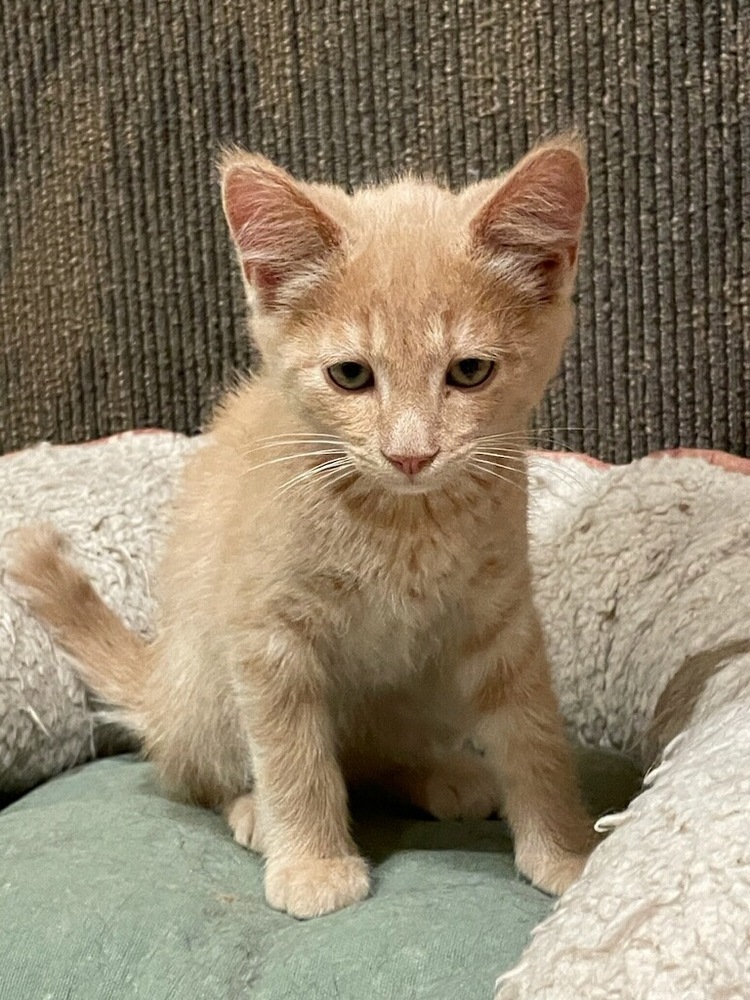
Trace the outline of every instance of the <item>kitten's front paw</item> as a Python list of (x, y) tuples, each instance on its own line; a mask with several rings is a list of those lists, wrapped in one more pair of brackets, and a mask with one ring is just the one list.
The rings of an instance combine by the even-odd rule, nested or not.
[(370, 887), (367, 865), (362, 858), (354, 856), (327, 859), (315, 858), (280, 859), (269, 861), (266, 868), (265, 887), (266, 899), (270, 906), (301, 919), (306, 919), (338, 910), (364, 899), (369, 895)]
[(576, 853), (557, 850), (546, 852), (540, 850), (536, 856), (516, 857), (517, 868), (538, 888), (553, 895), (560, 895), (575, 881), (581, 876), (589, 857), (589, 853)]

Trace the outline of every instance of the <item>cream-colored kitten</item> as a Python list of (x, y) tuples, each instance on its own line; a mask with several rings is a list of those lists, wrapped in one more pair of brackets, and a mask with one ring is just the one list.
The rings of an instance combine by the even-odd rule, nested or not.
[(349, 195), (338, 189), (301, 183), (259, 156), (233, 152), (222, 162), (224, 205), (253, 309), (253, 329), (264, 359), (262, 373), (226, 398), (214, 421), (210, 440), (189, 463), (161, 576), (161, 627), (155, 644), (147, 646), (125, 628), (65, 557), (53, 532), (38, 529), (22, 536), (13, 573), (93, 689), (123, 708), (171, 792), (224, 811), (239, 841), (265, 854), (268, 903), (301, 918), (326, 913), (368, 896), (368, 870), (349, 834), (346, 782), (378, 782), (439, 817), (484, 816), (501, 807), (514, 833), (518, 868), (542, 889), (559, 893), (579, 874), (592, 843), (591, 824), (582, 807), (551, 683), (539, 621), (532, 605), (526, 531), (526, 478), (522, 451), (529, 417), (556, 367), (572, 321), (571, 293), (587, 190), (582, 150), (565, 137), (537, 147), (507, 176), (453, 193), (433, 184), (409, 179)]

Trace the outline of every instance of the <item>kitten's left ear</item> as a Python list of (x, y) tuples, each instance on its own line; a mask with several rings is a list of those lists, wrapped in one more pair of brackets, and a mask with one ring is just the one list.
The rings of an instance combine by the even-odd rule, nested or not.
[(490, 270), (536, 302), (550, 302), (560, 293), (569, 294), (575, 274), (580, 237), (588, 194), (583, 144), (574, 138), (564, 137), (541, 145), (532, 151), (500, 182), (500, 186), (475, 214), (470, 224), (470, 239), (473, 250)]

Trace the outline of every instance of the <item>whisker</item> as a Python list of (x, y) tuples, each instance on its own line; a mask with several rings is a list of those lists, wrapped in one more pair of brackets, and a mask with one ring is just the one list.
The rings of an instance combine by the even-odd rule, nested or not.
[(530, 449), (528, 440), (519, 436), (516, 440), (509, 437), (497, 438), (493, 436), (486, 436), (477, 439), (471, 443), (474, 448), (478, 447), (501, 448), (519, 455), (526, 455)]
[(567, 486), (581, 487), (585, 484), (585, 480), (574, 473), (570, 470), (562, 470), (559, 466), (551, 465), (546, 467), (543, 474), (543, 478), (555, 479), (559, 482)]
[(555, 432), (585, 432), (587, 431), (592, 432), (596, 430), (594, 427), (581, 425), (540, 425), (536, 426), (531, 426), (527, 429), (521, 428), (516, 428), (500, 433), (494, 436), (500, 436), (504, 434), (511, 435), (522, 433), (523, 434), (529, 434)]
[(339, 437), (332, 435), (302, 432), (265, 436), (255, 439), (250, 446), (243, 450), (243, 455), (249, 455), (259, 450), (277, 447), (288, 447), (294, 445), (304, 445), (310, 447), (318, 446), (329, 447), (344, 447), (344, 441)]
[[(279, 486), (256, 511), (256, 515), (262, 513), (292, 489), (301, 483), (303, 487), (315, 482), (315, 477), (319, 476), (323, 480), (328, 475), (338, 472), (340, 468), (351, 465), (354, 471), (354, 467), (349, 456), (344, 455), (340, 458), (330, 460), (296, 475)], [(304, 481), (308, 476), (313, 478)], [(346, 474), (350, 474), (348, 468)]]
[(484, 437), (477, 438), (477, 443), (481, 444), (485, 442), (490, 443), (495, 442), (515, 451), (520, 449), (526, 453), (538, 451), (558, 450), (574, 455), (579, 453), (565, 441), (550, 434), (541, 435), (533, 433), (529, 435), (521, 434), (489, 434)]
[(573, 470), (568, 468), (563, 467), (557, 463), (552, 462), (544, 468), (543, 478), (557, 479), (557, 481), (569, 486), (581, 487), (586, 484), (586, 479)]
[(589, 431), (593, 432), (597, 429), (591, 425), (569, 425), (540, 425), (538, 429), (549, 431), (581, 431), (579, 432)]
[(279, 486), (274, 493), (274, 499), (278, 499), (296, 485), (302, 483), (306, 480), (314, 480), (324, 473), (329, 470), (337, 470), (347, 463), (348, 459), (345, 456), (333, 459), (299, 473)]
[(509, 465), (494, 461), (488, 458), (476, 457), (476, 461), (480, 462), (484, 464), (503, 469), (510, 472), (521, 473), (525, 473), (525, 471), (522, 467)]
[(245, 476), (268, 466), (283, 462), (326, 455), (337, 455), (342, 456), (345, 454), (343, 449), (330, 449), (308, 452), (294, 453), (290, 455), (281, 456), (267, 460), (248, 469), (243, 470), (242, 475)]
[(532, 429), (531, 434), (534, 445), (545, 449), (553, 449), (573, 453), (580, 453), (581, 449), (572, 447), (559, 435), (570, 433), (584, 434), (589, 433), (595, 434), (597, 429), (589, 426), (569, 426), (565, 427), (538, 427)]
[[(507, 449), (503, 450), (490, 448), (475, 449), (472, 453), (486, 457), (498, 458), (509, 461), (521, 460), (525, 463), (534, 456), (534, 452)], [(572, 472), (571, 463), (567, 461), (555, 463), (564, 472)], [(557, 461), (553, 458), (546, 460), (554, 462)]]
[[(559, 463), (551, 460), (550, 464), (545, 469), (545, 475), (549, 474), (550, 476), (557, 477), (558, 481), (571, 485), (579, 486), (583, 484), (583, 480), (574, 469), (570, 468), (567, 464)], [(473, 454), (487, 458), (485, 459), (496, 458), (503, 459), (507, 461), (512, 461), (518, 456), (502, 452), (497, 449), (477, 449)], [(528, 453), (524, 453), (524, 459), (528, 458)]]
[(295, 445), (319, 446), (331, 446), (342, 443), (331, 440), (321, 439), (312, 439), (294, 438), (288, 440), (259, 444), (243, 452), (243, 454), (248, 455), (256, 451), (279, 447), (287, 447)]
[(525, 448), (528, 442), (528, 438), (524, 435), (516, 435), (518, 436), (504, 435), (492, 435), (482, 436), (476, 439), (473, 443), (478, 444), (488, 444), (500, 446), (505, 445), (515, 446)]
[(537, 446), (535, 442), (524, 436), (519, 435), (518, 437), (502, 436), (490, 436), (478, 438), (475, 443), (480, 445), (501, 446), (520, 453), (527, 453), (534, 450)]
[(263, 436), (256, 439), (258, 442), (283, 440), (292, 437), (296, 437), (322, 439), (341, 441), (342, 440), (340, 436), (316, 432), (307, 432), (301, 431), (299, 432), (287, 432), (273, 435)]
[(508, 470), (525, 474), (526, 470), (526, 453), (509, 454), (497, 451), (486, 450), (476, 450), (471, 454), (479, 460), (492, 465)]
[[(521, 455), (526, 459), (534, 456), (534, 447), (526, 448), (517, 447), (506, 440), (502, 442), (503, 446), (502, 450), (498, 447), (493, 447), (492, 444), (475, 450), (475, 454), (497, 457), (510, 461)], [(557, 476), (560, 481), (566, 481), (579, 486), (582, 481), (576, 471), (567, 462), (557, 464), (550, 468), (551, 473)], [(480, 444), (488, 440), (491, 436), (477, 439)], [(567, 449), (567, 453), (576, 454), (566, 446), (562, 446)]]
[(526, 468), (527, 454), (522, 452), (516, 453), (511, 453), (496, 451), (492, 451), (485, 449), (479, 449), (471, 452), (473, 454), (483, 458), (499, 459), (513, 464), (516, 468), (521, 469)]
[[(476, 471), (482, 474), (490, 475), (517, 489), (525, 495), (527, 492), (525, 488), (509, 478), (491, 470), (488, 465), (495, 463), (490, 463), (482, 459), (473, 459), (471, 465)], [(509, 468), (504, 466), (494, 466), (498, 468)], [(509, 471), (516, 471), (518, 470), (512, 469)]]
[(573, 454), (577, 453), (575, 449), (559, 438), (549, 435), (544, 435), (543, 437), (534, 439), (531, 443), (531, 450), (559, 450), (568, 453)]
[(474, 449), (471, 453), (479, 455), (496, 457), (506, 459), (510, 461), (514, 460), (525, 461), (528, 452), (519, 449), (507, 450), (488, 448)]
[(573, 451), (575, 450), (554, 433), (579, 432), (594, 431), (594, 428), (581, 426), (571, 426), (561, 427), (551, 426), (549, 427), (535, 427), (525, 431), (512, 431), (486, 436), (477, 440), (493, 440), (526, 443), (531, 447), (539, 447), (545, 441), (562, 450)]
[[(321, 482), (315, 481), (317, 488), (308, 495), (308, 500), (316, 504), (321, 500), (326, 489), (357, 473), (352, 464), (351, 468), (347, 467), (341, 471), (335, 470), (326, 474)], [(333, 474), (338, 471), (337, 475)]]
[(336, 483), (354, 475), (356, 471), (353, 465), (348, 464), (343, 467), (332, 468), (315, 477), (295, 485), (302, 488), (302, 496), (307, 504), (311, 507), (318, 503), (326, 494), (327, 489)]
[(595, 433), (597, 429), (592, 426), (577, 425), (549, 426), (540, 425), (531, 428), (529, 433), (540, 435), (540, 434), (571, 433)]
[(498, 436), (492, 435), (477, 438), (474, 443), (484, 443), (496, 445), (504, 445), (506, 442), (512, 445), (523, 445), (527, 440), (524, 436), (520, 435), (512, 437), (509, 435)]
[[(517, 447), (513, 445), (509, 435), (489, 434), (477, 439), (478, 447), (472, 450), (472, 454), (486, 459), (500, 459), (506, 462), (513, 462), (521, 458), (526, 461), (532, 453), (527, 447)], [(582, 486), (584, 481), (574, 469), (570, 468), (568, 464), (552, 462), (545, 474), (556, 477), (559, 482), (574, 486)], [(492, 444), (497, 439), (497, 445)]]

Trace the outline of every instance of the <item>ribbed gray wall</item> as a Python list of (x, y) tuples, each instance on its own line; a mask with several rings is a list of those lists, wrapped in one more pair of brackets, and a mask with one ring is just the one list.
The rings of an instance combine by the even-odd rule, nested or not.
[(516, 0), (369, 0), (1, 0), (0, 10), (0, 449), (9, 450), (41, 438), (74, 441), (146, 424), (196, 430), (219, 386), (249, 361), (240, 292), (223, 227), (212, 164), (219, 142), (235, 142), (264, 152), (303, 177), (355, 184), (407, 167), (436, 173), (458, 184), (503, 170), (541, 135), (576, 123), (590, 141), (592, 202), (581, 274), (579, 328), (539, 422), (569, 446), (620, 461), (666, 445), (713, 446), (747, 454), (750, 441), (750, 5), (739, 0)]

